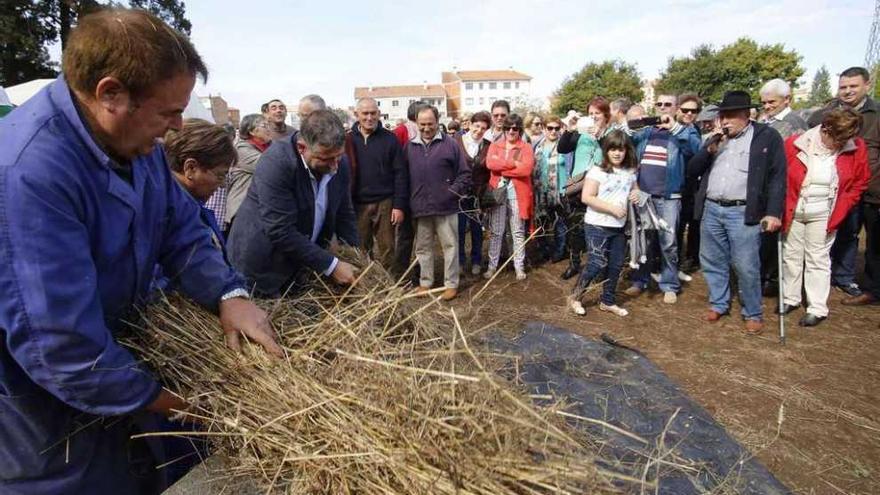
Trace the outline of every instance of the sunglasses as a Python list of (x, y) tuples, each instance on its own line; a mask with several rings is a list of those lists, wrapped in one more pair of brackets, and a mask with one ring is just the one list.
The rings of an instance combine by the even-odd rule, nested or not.
[(503, 129), (505, 131), (509, 131), (520, 132), (523, 130), (519, 127), (510, 127), (504, 126)]
[(546, 126), (546, 130), (551, 131), (558, 131), (562, 128), (559, 126)]
[(655, 106), (659, 108), (666, 107), (671, 107), (674, 105), (670, 102), (657, 102), (656, 101)]
[(694, 109), (688, 108), (680, 108), (679, 110), (683, 113), (692, 114), (696, 115), (700, 112), (699, 108)]
[(496, 119), (502, 119), (507, 117), (507, 114), (493, 114), (492, 117)]
[(532, 125), (538, 127), (543, 127), (544, 124), (540, 122), (533, 122)]

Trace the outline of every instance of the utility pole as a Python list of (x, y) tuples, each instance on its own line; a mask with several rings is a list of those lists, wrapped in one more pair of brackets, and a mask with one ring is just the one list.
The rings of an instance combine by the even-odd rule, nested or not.
[(880, 62), (880, 0), (875, 0), (875, 10), (865, 58), (865, 68), (869, 71), (871, 78), (872, 90), (876, 87), (876, 83), (878, 67), (878, 62)]

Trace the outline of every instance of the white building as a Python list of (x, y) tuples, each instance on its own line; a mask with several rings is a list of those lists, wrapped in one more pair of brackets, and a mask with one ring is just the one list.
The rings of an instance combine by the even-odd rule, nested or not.
[(437, 107), (440, 112), (441, 121), (447, 117), (447, 96), (442, 85), (425, 83), (420, 85), (386, 86), (360, 87), (355, 88), (354, 93), (355, 101), (366, 97), (370, 97), (376, 100), (380, 111), (382, 121), (393, 126), (400, 120), (406, 120), (408, 106), (414, 101), (422, 101)]
[(517, 100), (528, 101), (531, 97), (531, 76), (512, 70), (486, 70), (484, 71), (463, 71), (443, 72), (441, 76), (443, 85), (448, 96), (448, 112), (451, 117), (459, 117), (463, 114), (470, 114), (482, 110), (488, 111), (494, 101), (502, 99), (507, 101), (514, 107)]

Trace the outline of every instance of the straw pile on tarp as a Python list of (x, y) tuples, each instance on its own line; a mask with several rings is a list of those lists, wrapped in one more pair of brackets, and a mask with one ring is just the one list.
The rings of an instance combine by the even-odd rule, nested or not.
[(180, 297), (170, 297), (150, 307), (127, 344), (153, 368), (167, 387), (194, 405), (186, 415), (202, 424), (198, 435), (209, 439), (214, 452), (232, 459), (225, 477), (256, 480), (264, 490), (294, 493), (507, 494), (612, 492), (612, 474), (598, 470), (587, 442), (555, 414), (554, 407), (537, 407), (512, 384), (495, 374), (486, 363), (499, 362), (475, 349), (453, 311), (435, 301), (412, 298), (378, 266), (368, 264), (355, 286), (344, 291), (319, 284), (294, 298), (262, 302), (287, 354), (284, 360), (270, 358), (256, 345), (247, 345), (242, 355), (226, 348), (218, 318)]

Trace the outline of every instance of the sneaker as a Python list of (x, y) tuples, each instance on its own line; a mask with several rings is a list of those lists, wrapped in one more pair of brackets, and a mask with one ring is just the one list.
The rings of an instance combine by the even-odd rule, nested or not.
[(632, 297), (636, 297), (640, 295), (643, 291), (643, 289), (642, 288), (635, 285), (632, 285), (624, 291), (625, 294)]
[(472, 275), (479, 275), (481, 272), (481, 266), (478, 264), (476, 264), (472, 266), (471, 271)]
[(837, 288), (842, 291), (846, 294), (851, 297), (856, 297), (860, 296), (864, 293), (856, 283), (851, 283), (846, 285), (836, 285), (836, 289)]
[(661, 279), (661, 274), (659, 273), (651, 273), (650, 275), (653, 280), (657, 283), (659, 284)]
[(616, 305), (607, 305), (600, 302), (599, 305), (599, 309), (602, 311), (610, 312), (620, 317), (624, 317), (629, 314), (627, 310)]
[(586, 314), (586, 311), (582, 304), (580, 300), (572, 296), (568, 296), (568, 302), (569, 308), (577, 315), (582, 316)]
[(516, 280), (521, 281), (526, 279), (528, 277), (527, 276), (525, 272), (526, 271), (518, 270), (516, 272)]
[(664, 292), (663, 302), (667, 304), (675, 304), (677, 301), (677, 296), (675, 292), (668, 291), (670, 292)]
[(490, 267), (483, 273), (483, 277), (486, 279), (491, 279), (494, 275), (496, 271), (496, 269)]
[(678, 273), (678, 277), (680, 281), (685, 282), (690, 282), (694, 279), (693, 278), (692, 276), (683, 271), (679, 271)]

